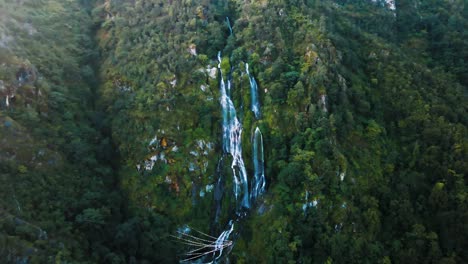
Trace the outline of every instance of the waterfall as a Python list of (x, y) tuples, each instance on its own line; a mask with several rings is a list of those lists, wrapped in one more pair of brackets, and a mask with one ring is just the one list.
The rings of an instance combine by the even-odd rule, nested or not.
[(221, 214), (221, 210), (222, 200), (224, 196), (224, 187), (225, 181), (222, 169), (224, 164), (224, 160), (222, 156), (217, 165), (216, 174), (218, 177), (218, 179), (216, 183), (214, 191), (214, 195), (215, 205), (214, 204), (215, 210), (215, 218), (214, 222), (218, 224), (219, 220)]
[(228, 17), (226, 17), (226, 22), (230, 32), (231, 37), (233, 34), (233, 32), (230, 21)]
[(251, 200), (253, 204), (257, 198), (257, 197), (264, 193), (265, 189), (264, 161), (263, 146), (263, 138), (260, 130), (257, 126), (254, 133), (253, 141), (252, 146), (253, 144), (253, 155), (254, 175), (252, 179), (251, 189)]
[(216, 240), (215, 243), (215, 247), (216, 251), (220, 254), (216, 257), (215, 256), (215, 260), (219, 259), (222, 255), (223, 250), (225, 247), (226, 249), (225, 244), (230, 235), (233, 231), (234, 229), (234, 225), (232, 220), (230, 220), (228, 226), (228, 228), (224, 231), (221, 234)]
[[(230, 90), (230, 79), (225, 84), (221, 66), (221, 54), (219, 51), (218, 56), (219, 65), (218, 66), (221, 77), (220, 88), (221, 96), (220, 100), (222, 108), (223, 124), (222, 122), (223, 138), (223, 151), (232, 155), (233, 160), (231, 166), (234, 178), (234, 192), (236, 200), (242, 199), (241, 202), (241, 207), (250, 208), (247, 173), (242, 155), (242, 126), (237, 117), (236, 110), (232, 101), (226, 90), (226, 85)], [(236, 212), (240, 214), (240, 211)]]
[(260, 119), (261, 114), (260, 109), (260, 105), (258, 99), (258, 87), (254, 77), (251, 76), (249, 70), (249, 66), (247, 62), (246, 65), (246, 70), (249, 80), (250, 84), (251, 98), (251, 109), (254, 114), (256, 119)]
[[(220, 100), (222, 115), (222, 155), (218, 162), (216, 171), (217, 181), (214, 187), (214, 202), (213, 206), (215, 209), (214, 224), (218, 224), (221, 217), (221, 210), (222, 202), (225, 197), (225, 177), (223, 168), (226, 160), (224, 158), (228, 155), (232, 155), (232, 161), (230, 168), (233, 174), (233, 191), (236, 204), (235, 215), (230, 215), (231, 218), (219, 236), (211, 236), (199, 231), (195, 231), (201, 238), (184, 231), (178, 231), (179, 235), (178, 238), (183, 242), (196, 248), (186, 254), (188, 257), (181, 262), (201, 263), (200, 261), (209, 261), (206, 263), (218, 263), (222, 256), (228, 254), (234, 244), (234, 238), (230, 238), (231, 234), (234, 237), (238, 235), (234, 230), (234, 223), (236, 223), (237, 229), (242, 225), (243, 220), (248, 213), (251, 206), (265, 191), (264, 157), (263, 146), (263, 138), (260, 129), (256, 126), (252, 139), (253, 173), (251, 180), (250, 191), (249, 196), (249, 190), (247, 170), (242, 155), (242, 134), (243, 130), (241, 122), (239, 121), (235, 107), (231, 97), (231, 73), (227, 74), (227, 79), (225, 82), (221, 66), (222, 59), (221, 52), (218, 52), (218, 69), (220, 73)], [(249, 78), (251, 93), (251, 108), (257, 120), (260, 120), (261, 116), (258, 98), (257, 84), (253, 76), (250, 75), (247, 62), (246, 65), (246, 71)], [(231, 34), (233, 34), (229, 19), (225, 18)]]
[[(256, 127), (253, 138), (252, 147), (253, 145), (253, 156), (252, 154), (254, 169), (254, 174), (252, 178), (251, 189), (251, 200), (253, 204), (257, 198), (257, 197), (263, 193), (265, 188), (264, 162), (263, 145), (263, 138), (260, 129)], [(248, 76), (250, 85), (251, 105), (251, 110), (254, 114), (256, 119), (259, 120), (261, 117), (260, 106), (258, 98), (258, 87), (254, 77), (250, 75), (249, 69), (249, 65), (250, 64), (246, 63), (246, 72)]]

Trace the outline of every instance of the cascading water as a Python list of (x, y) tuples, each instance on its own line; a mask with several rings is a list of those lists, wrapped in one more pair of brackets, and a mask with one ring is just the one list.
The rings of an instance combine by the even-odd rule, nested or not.
[(251, 109), (254, 114), (256, 119), (260, 119), (261, 114), (260, 109), (260, 105), (258, 99), (258, 87), (254, 77), (251, 76), (249, 70), (249, 66), (247, 62), (246, 64), (246, 71), (249, 79), (251, 90)]
[(233, 231), (234, 229), (234, 225), (232, 220), (230, 220), (228, 226), (228, 228), (224, 231), (221, 234), (217, 239), (215, 242), (215, 249), (217, 249), (218, 255), (215, 259), (219, 259), (222, 255), (224, 247), (225, 249), (226, 242), (230, 235)]
[[(242, 126), (237, 117), (235, 108), (231, 98), (227, 95), (226, 88), (226, 84), (224, 81), (223, 74), (221, 68), (221, 54), (219, 51), (218, 56), (218, 67), (221, 77), (221, 81), (220, 86), (221, 96), (220, 100), (222, 108), (223, 118), (222, 128), (223, 132), (223, 140), (224, 152), (232, 155), (233, 160), (231, 166), (234, 178), (234, 193), (237, 201), (242, 195), (241, 207), (250, 208), (248, 184), (247, 177), (247, 173), (242, 155)], [(230, 87), (230, 80), (227, 81), (227, 86)], [(238, 208), (237, 214), (239, 213), (242, 208)]]
[(260, 130), (257, 126), (254, 133), (253, 142), (253, 155), (254, 175), (252, 179), (251, 192), (251, 199), (253, 203), (257, 198), (259, 196), (264, 193), (265, 189), (264, 161), (263, 146), (263, 138)]
[(228, 28), (230, 32), (230, 35), (233, 35), (233, 32), (230, 21), (228, 17), (226, 17), (226, 21)]
[(215, 205), (214, 203), (215, 213), (215, 218), (214, 223), (218, 223), (221, 213), (221, 206), (222, 200), (224, 196), (224, 189), (225, 181), (222, 169), (224, 164), (224, 162), (223, 155), (218, 162), (216, 173), (218, 175), (218, 179), (215, 186), (214, 195)]
[[(251, 198), (252, 202), (255, 202), (256, 198), (264, 192), (265, 188), (264, 162), (263, 149), (263, 138), (260, 130), (257, 126), (254, 133), (252, 145), (253, 145), (253, 155), (254, 175), (252, 179), (251, 190)], [(261, 117), (260, 104), (258, 98), (258, 86), (256, 82), (254, 77), (250, 75), (248, 62), (246, 65), (246, 72), (248, 76), (250, 85), (251, 97), (251, 109), (254, 114), (256, 119), (259, 120)]]
[[(233, 242), (231, 236), (235, 236), (239, 234), (235, 229), (235, 225), (240, 226), (242, 221), (248, 213), (250, 208), (265, 191), (265, 184), (263, 142), (263, 138), (260, 129), (256, 127), (252, 138), (253, 164), (253, 176), (251, 180), (250, 190), (249, 190), (247, 170), (242, 155), (242, 125), (238, 118), (234, 104), (231, 97), (231, 73), (227, 74), (227, 81), (225, 81), (221, 66), (222, 63), (221, 52), (218, 52), (218, 69), (220, 73), (220, 101), (222, 113), (222, 146), (223, 154), (218, 162), (216, 173), (218, 177), (214, 192), (214, 200), (215, 216), (214, 223), (218, 223), (220, 219), (222, 201), (226, 195), (224, 195), (225, 180), (223, 170), (226, 155), (232, 155), (232, 162), (230, 167), (233, 175), (233, 189), (236, 207), (234, 216), (217, 238), (197, 231), (203, 238), (188, 234), (187, 232), (179, 232), (179, 239), (186, 244), (197, 248), (187, 253), (188, 258), (181, 261), (185, 262), (189, 261), (195, 263), (217, 263), (221, 260), (223, 255), (227, 254), (233, 246)], [(260, 105), (258, 99), (258, 88), (254, 77), (250, 75), (248, 63), (246, 63), (246, 72), (249, 78), (251, 94), (251, 109), (258, 121), (261, 117)], [(233, 34), (229, 19), (225, 18), (231, 35)]]

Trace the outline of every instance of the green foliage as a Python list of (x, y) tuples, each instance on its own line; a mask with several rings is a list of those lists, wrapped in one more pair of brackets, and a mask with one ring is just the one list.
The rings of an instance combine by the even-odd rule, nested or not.
[[(251, 146), (253, 127), (260, 127), (264, 136), (267, 185), (267, 192), (243, 221), (231, 257), (235, 263), (461, 263), (468, 261), (467, 248), (468, 199), (466, 158), (468, 153), (466, 107), (467, 65), (466, 12), (461, 1), (396, 1), (396, 11), (386, 8), (384, 1), (159, 1), (46, 1), (4, 1), (0, 6), (0, 79), (3, 83), (0, 95), (0, 263), (20, 262), (25, 256), (35, 263), (175, 263), (182, 247), (172, 241), (170, 236), (185, 223), (217, 236), (224, 226), (213, 222), (213, 193), (201, 192), (218, 178), (216, 169), (221, 147), (220, 133), (219, 77), (217, 55), (222, 50), (221, 70), (225, 81), (232, 68), (232, 95), (243, 129), (243, 153), (250, 177), (252, 173)], [(250, 109), (250, 86), (245, 74), (245, 62), (258, 83), (262, 120), (256, 120)], [(228, 220), (232, 211), (232, 174), (225, 170), (226, 188), (221, 219)], [(36, 77), (19, 86), (18, 78), (28, 72)], [(16, 95), (7, 108), (4, 97), (13, 90)], [(228, 15), (235, 34), (230, 34), (224, 22)], [(153, 157), (158, 159), (149, 170), (143, 169)]]

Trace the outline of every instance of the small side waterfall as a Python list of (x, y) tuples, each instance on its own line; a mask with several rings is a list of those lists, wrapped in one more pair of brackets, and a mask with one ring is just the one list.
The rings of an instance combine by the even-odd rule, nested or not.
[(265, 182), (264, 165), (263, 142), (263, 138), (260, 130), (257, 126), (254, 133), (253, 142), (253, 154), (254, 176), (252, 177), (251, 192), (251, 199), (252, 203), (256, 201), (257, 197), (264, 193), (265, 189)]
[[(252, 177), (251, 190), (251, 200), (253, 204), (256, 201), (257, 197), (261, 195), (265, 189), (264, 161), (263, 146), (263, 139), (262, 134), (260, 130), (257, 125), (254, 134), (252, 141), (253, 151), (252, 159), (253, 157), (254, 172), (254, 176)], [(254, 114), (257, 120), (261, 119), (260, 104), (258, 98), (258, 86), (256, 82), (254, 77), (250, 75), (249, 69), (249, 65), (250, 64), (246, 63), (246, 72), (248, 76), (250, 85), (251, 103), (251, 110)]]
[(214, 192), (214, 196), (215, 206), (214, 204), (215, 212), (215, 218), (214, 223), (218, 223), (221, 213), (221, 208), (222, 200), (224, 196), (224, 190), (225, 180), (222, 169), (224, 165), (224, 161), (223, 157), (221, 157), (217, 165), (216, 173), (218, 177), (218, 179), (215, 186)]
[(258, 87), (254, 77), (251, 76), (249, 70), (249, 65), (250, 64), (246, 63), (246, 70), (249, 80), (250, 84), (251, 98), (251, 109), (254, 114), (256, 119), (260, 119), (261, 118), (260, 105), (258, 99)]
[(226, 17), (226, 22), (230, 32), (230, 35), (233, 35), (233, 32), (230, 21), (228, 17)]

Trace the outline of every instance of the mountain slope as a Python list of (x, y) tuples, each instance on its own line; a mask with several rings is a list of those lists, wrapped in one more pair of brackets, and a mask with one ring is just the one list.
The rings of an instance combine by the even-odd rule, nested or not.
[(108, 201), (112, 195), (113, 179), (109, 156), (110, 142), (99, 131), (102, 122), (94, 108), (94, 91), (97, 82), (94, 76), (93, 61), (96, 51), (93, 41), (92, 20), (84, 7), (78, 1), (1, 1), (0, 6), (0, 98), (0, 263), (43, 263), (73, 261), (77, 263), (99, 261), (91, 255), (90, 246), (94, 232), (107, 233), (105, 226), (115, 221), (112, 211), (119, 208), (119, 202), (113, 205)]
[[(460, 263), (468, 261), (467, 166), (467, 143), (466, 36), (467, 15), (463, 1), (384, 1), (305, 1), (283, 0), (242, 1), (159, 1), (98, 1), (92, 8), (81, 1), (60, 2), (49, 0), (36, 5), (33, 1), (7, 2), (2, 5), (1, 52), (0, 85), (1, 110), (0, 115), (2, 195), (0, 207), (1, 241), (8, 250), (0, 252), (8, 262), (17, 262), (29, 256), (32, 263), (48, 260), (90, 263), (175, 263), (191, 250), (173, 236), (195, 229), (216, 238), (234, 226), (224, 242), (234, 242), (217, 261), (243, 263)], [(249, 189), (261, 163), (265, 167), (266, 191), (249, 206), (239, 201), (235, 178), (239, 156), (245, 164)], [(235, 158), (226, 149), (226, 120), (239, 120), (234, 140), (241, 151)], [(252, 79), (257, 83), (259, 114), (253, 111)], [(258, 163), (258, 130), (262, 134), (264, 162)], [(233, 112), (225, 112), (226, 96), (232, 101)]]

